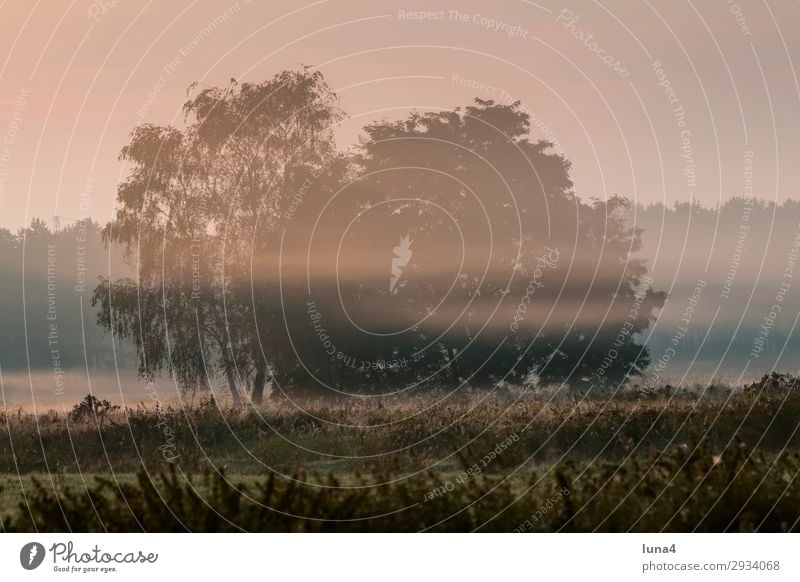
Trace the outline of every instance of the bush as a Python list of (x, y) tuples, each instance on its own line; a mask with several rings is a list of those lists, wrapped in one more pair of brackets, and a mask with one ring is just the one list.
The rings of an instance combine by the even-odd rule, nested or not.
[(745, 387), (745, 391), (761, 393), (763, 392), (772, 393), (778, 393), (796, 390), (799, 386), (800, 378), (794, 375), (787, 373), (772, 372), (772, 373), (763, 375), (760, 380)]
[(93, 395), (87, 394), (82, 401), (75, 405), (70, 413), (70, 420), (76, 423), (80, 423), (90, 421), (94, 421), (102, 425), (108, 415), (120, 407), (116, 405), (112, 405), (108, 400), (100, 400)]

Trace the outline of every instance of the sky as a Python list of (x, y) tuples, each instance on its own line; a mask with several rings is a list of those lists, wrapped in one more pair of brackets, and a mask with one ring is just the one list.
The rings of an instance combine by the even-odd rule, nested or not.
[(602, 198), (618, 193), (644, 203), (696, 200), (710, 206), (734, 196), (753, 195), (777, 201), (799, 196), (800, 92), (795, 64), (800, 62), (800, 2), (671, 1), (603, 2), (562, 0), (450, 1), (282, 1), (7, 0), (0, 7), (0, 227), (16, 230), (36, 217), (62, 216), (61, 223), (89, 216), (103, 223), (112, 217), (116, 187), (129, 170), (118, 157), (133, 127), (142, 123), (182, 126), (182, 105), (192, 82), (201, 87), (264, 81), (285, 68), (317, 67), (340, 97), (348, 118), (335, 130), (340, 148), (355, 144), (362, 127), (375, 119), (404, 117), (410, 111), (445, 110), (469, 104), (476, 97), (504, 102), (516, 100), (531, 114), (533, 139), (550, 139), (570, 161), (577, 195)]

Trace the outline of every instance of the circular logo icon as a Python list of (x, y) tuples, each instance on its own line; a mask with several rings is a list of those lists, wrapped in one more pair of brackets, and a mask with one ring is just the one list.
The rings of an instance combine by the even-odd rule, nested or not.
[(20, 562), (23, 568), (27, 570), (33, 570), (40, 566), (45, 557), (45, 549), (43, 545), (37, 542), (30, 542), (23, 546), (20, 552)]

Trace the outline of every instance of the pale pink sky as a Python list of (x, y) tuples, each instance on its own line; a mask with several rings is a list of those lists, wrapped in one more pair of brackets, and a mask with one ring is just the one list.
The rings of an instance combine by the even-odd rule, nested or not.
[[(189, 84), (220, 85), (231, 79), (258, 82), (287, 67), (319, 66), (350, 116), (337, 133), (343, 147), (353, 142), (362, 126), (375, 118), (404, 116), (410, 109), (447, 109), (466, 104), (474, 97), (511, 96), (522, 101), (540, 120), (533, 137), (542, 137), (545, 124), (572, 163), (576, 192), (584, 197), (621, 193), (645, 202), (698, 199), (708, 205), (744, 192), (745, 151), (753, 150), (753, 191), (764, 198), (780, 200), (800, 195), (800, 97), (794, 63), (800, 63), (800, 4), (795, 2), (659, 1), (644, 2), (540, 1), (342, 1), (292, 2), (156, 0), (11, 0), (0, 3), (0, 226), (15, 229), (36, 216), (92, 217), (103, 222), (111, 217), (116, 185), (127, 170), (116, 158), (136, 123), (182, 124), (181, 108)], [(658, 60), (685, 113), (685, 127), (680, 128), (652, 63)], [(436, 12), (431, 20), (419, 22), (400, 14), (422, 10)], [(601, 61), (599, 51), (618, 61), (626, 77)], [(692, 155), (682, 158), (682, 130)], [(588, 47), (578, 36), (592, 33), (595, 44)], [(694, 183), (684, 173), (690, 165), (696, 174)], [(463, 85), (474, 81), (485, 86), (476, 90)]]

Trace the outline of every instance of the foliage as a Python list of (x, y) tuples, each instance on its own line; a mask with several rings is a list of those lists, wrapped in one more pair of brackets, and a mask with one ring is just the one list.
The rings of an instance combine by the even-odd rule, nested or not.
[(137, 279), (103, 280), (94, 292), (92, 302), (100, 308), (99, 325), (136, 344), (140, 377), (150, 380), (164, 368), (186, 389), (207, 388), (218, 372), (225, 378), (235, 404), (241, 404), (241, 385), (251, 386), (255, 402), (260, 400), (269, 367), (257, 329), (259, 312), (270, 313), (280, 306), (252, 293), (252, 257), (279, 234), (276, 223), (305, 179), (321, 170), (334, 156), (331, 125), (340, 119), (336, 98), (319, 73), (286, 71), (261, 84), (232, 82), (229, 88), (203, 89), (183, 106), (189, 123), (184, 130), (147, 124), (136, 126), (120, 157), (133, 166), (126, 181), (118, 187), (116, 219), (104, 230), (107, 240), (125, 245), (137, 272)]
[(787, 373), (773, 372), (763, 375), (760, 380), (745, 387), (746, 391), (756, 391), (759, 393), (765, 391), (773, 393), (783, 393), (787, 391), (793, 391), (798, 389), (798, 382), (800, 382), (800, 377)]
[[(93, 294), (101, 326), (136, 343), (140, 375), (149, 381), (166, 369), (185, 390), (206, 389), (222, 375), (236, 406), (241, 405), (246, 386), (254, 402), (261, 403), (267, 382), (275, 396), (290, 398), (358, 392), (418, 391), (507, 381), (522, 385), (534, 378), (583, 390), (612, 388), (642, 373), (649, 363), (648, 349), (635, 338), (649, 327), (666, 297), (643, 283), (647, 270), (644, 261), (632, 256), (640, 247), (640, 231), (625, 224), (623, 210), (629, 205), (621, 196), (586, 204), (573, 193), (568, 160), (543, 141), (530, 141), (530, 115), (519, 106), (478, 99), (461, 110), (410, 114), (401, 120), (368, 124), (356, 151), (337, 152), (331, 127), (343, 118), (336, 97), (319, 72), (303, 71), (285, 71), (263, 83), (204, 89), (186, 101), (187, 128), (138, 125), (120, 156), (133, 167), (118, 191), (115, 220), (105, 229), (106, 239), (124, 245), (137, 270), (137, 279), (103, 280)], [(405, 239), (415, 258), (396, 288), (387, 286), (390, 250)], [(542, 275), (544, 253), (548, 272)]]
[(93, 395), (87, 394), (81, 402), (75, 405), (69, 414), (71, 421), (77, 423), (90, 421), (94, 421), (102, 425), (107, 416), (121, 407), (114, 405), (106, 399), (99, 399)]

